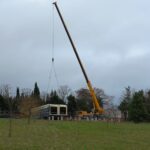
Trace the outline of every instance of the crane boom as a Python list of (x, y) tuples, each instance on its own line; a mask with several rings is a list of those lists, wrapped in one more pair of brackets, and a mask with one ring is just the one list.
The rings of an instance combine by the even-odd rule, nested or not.
[(93, 88), (91, 83), (90, 80), (89, 80), (84, 68), (78, 53), (74, 43), (70, 34), (64, 20), (57, 4), (57, 2), (52, 3), (54, 4), (60, 18), (65, 30), (71, 44), (75, 54), (80, 66), (84, 76), (90, 92), (90, 96), (91, 95), (94, 107), (96, 113), (102, 114), (104, 110), (103, 109), (98, 102), (97, 97), (96, 99), (96, 95)]

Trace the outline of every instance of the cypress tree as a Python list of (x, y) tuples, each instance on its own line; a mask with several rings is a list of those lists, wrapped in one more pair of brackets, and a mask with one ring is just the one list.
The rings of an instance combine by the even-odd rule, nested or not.
[(16, 92), (16, 98), (19, 99), (20, 97), (20, 92), (19, 87), (17, 87)]
[(40, 92), (39, 88), (37, 84), (37, 82), (35, 82), (35, 84), (33, 94), (34, 97), (40, 99)]

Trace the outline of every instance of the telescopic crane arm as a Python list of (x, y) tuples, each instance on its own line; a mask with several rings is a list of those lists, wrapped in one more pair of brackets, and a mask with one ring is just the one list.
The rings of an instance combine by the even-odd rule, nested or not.
[(84, 76), (90, 92), (90, 94), (92, 98), (93, 103), (95, 111), (95, 113), (97, 113), (102, 114), (104, 110), (103, 109), (99, 104), (97, 99), (96, 96), (96, 95), (92, 86), (91, 82), (89, 80), (84, 68), (80, 58), (78, 54), (77, 50), (72, 39), (67, 27), (61, 13), (57, 4), (57, 2), (52, 3), (55, 5), (57, 11), (63, 25), (67, 35), (71, 44), (75, 54), (80, 66)]

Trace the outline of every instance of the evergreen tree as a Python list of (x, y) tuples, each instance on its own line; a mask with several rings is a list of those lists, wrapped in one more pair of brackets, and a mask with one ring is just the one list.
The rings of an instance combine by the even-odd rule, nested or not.
[(57, 93), (56, 91), (51, 91), (49, 99), (47, 99), (47, 103), (52, 104), (65, 104), (63, 100), (61, 99), (60, 98)]
[(20, 97), (20, 92), (19, 87), (17, 87), (16, 92), (16, 98), (19, 99)]
[(0, 97), (0, 111), (4, 112), (2, 111), (8, 111), (9, 109), (7, 103), (6, 103), (4, 98), (1, 94)]
[(13, 108), (15, 112), (18, 112), (19, 111), (19, 107), (20, 97), (20, 92), (19, 87), (17, 87), (16, 92), (16, 97), (13, 98)]
[(77, 110), (77, 103), (75, 97), (72, 95), (70, 95), (67, 97), (68, 101), (68, 112), (69, 116), (70, 116), (74, 117)]
[(36, 82), (34, 87), (33, 96), (36, 98), (40, 99), (40, 92), (39, 88), (37, 84), (37, 82)]
[(146, 110), (147, 115), (146, 119), (149, 123), (150, 121), (150, 89), (147, 93), (146, 91), (145, 101), (144, 105)]
[(144, 98), (144, 93), (141, 89), (141, 91), (135, 92), (133, 96), (133, 98), (129, 106), (129, 119), (135, 122), (141, 122), (146, 120), (146, 114), (147, 116), (146, 111), (146, 110), (144, 106), (145, 96)]
[(126, 88), (125, 89), (125, 93), (123, 94), (122, 101), (119, 106), (119, 108), (121, 111), (123, 115), (125, 120), (127, 120), (128, 117), (129, 105), (131, 101), (131, 90), (129, 86)]

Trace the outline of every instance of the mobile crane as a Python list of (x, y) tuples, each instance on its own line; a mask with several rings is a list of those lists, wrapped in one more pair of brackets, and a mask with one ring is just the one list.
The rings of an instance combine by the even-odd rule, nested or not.
[[(96, 97), (96, 95), (93, 88), (91, 83), (86, 73), (80, 58), (74, 43), (68, 29), (61, 13), (58, 6), (56, 1), (54, 2), (53, 3), (57, 11), (61, 21), (68, 37), (70, 42), (75, 54), (80, 66), (86, 81), (88, 87), (90, 92), (90, 96), (91, 94), (94, 109), (93, 113), (96, 114), (103, 114), (104, 110), (103, 109), (100, 105)], [(80, 112), (82, 116), (82, 111), (80, 111)], [(84, 110), (83, 113), (84, 114), (86, 114)]]

